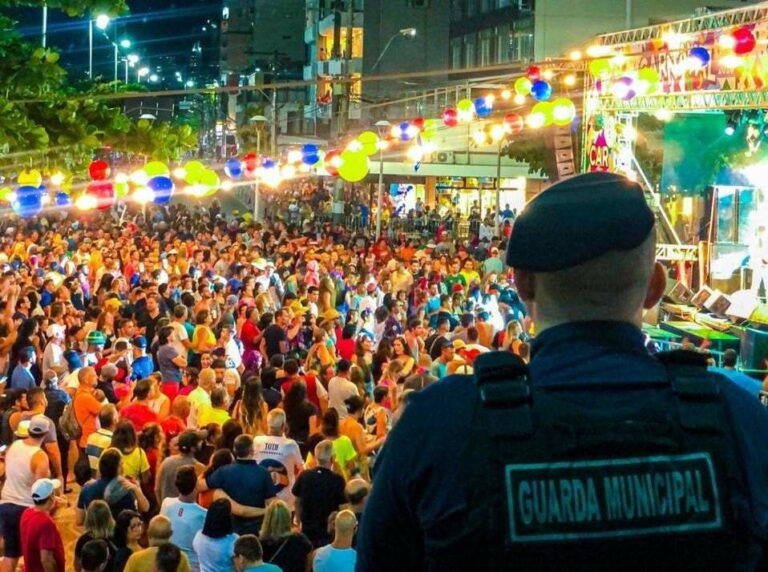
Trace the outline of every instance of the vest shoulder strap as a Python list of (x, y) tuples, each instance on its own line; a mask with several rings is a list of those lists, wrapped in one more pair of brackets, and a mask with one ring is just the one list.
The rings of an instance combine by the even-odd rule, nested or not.
[[(528, 368), (519, 356), (506, 352), (488, 352), (477, 357), (474, 363), (475, 379), (479, 391), (481, 407), (486, 411), (491, 437), (495, 439), (530, 436), (534, 431), (531, 407), (531, 395), (528, 379)], [(515, 411), (513, 415), (507, 414), (511, 410)]]

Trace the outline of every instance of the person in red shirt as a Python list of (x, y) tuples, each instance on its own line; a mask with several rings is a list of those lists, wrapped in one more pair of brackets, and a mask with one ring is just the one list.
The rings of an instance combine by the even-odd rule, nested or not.
[(52, 517), (58, 507), (63, 501), (55, 497), (55, 491), (61, 487), (61, 481), (49, 479), (39, 479), (31, 486), (31, 495), (35, 506), (26, 509), (22, 515), (20, 523), (20, 537), (24, 539), (22, 543), (22, 550), (26, 572), (65, 572), (65, 554), (63, 540)]
[(172, 404), (170, 415), (160, 423), (160, 425), (165, 435), (166, 442), (169, 443), (176, 436), (186, 431), (186, 421), (190, 412), (190, 405), (187, 397), (183, 395), (177, 395)]
[(134, 401), (125, 407), (120, 412), (120, 417), (125, 420), (130, 421), (137, 433), (141, 432), (147, 423), (158, 423), (157, 414), (149, 407), (149, 397), (151, 392), (153, 380), (148, 379), (144, 379), (137, 382), (134, 388)]

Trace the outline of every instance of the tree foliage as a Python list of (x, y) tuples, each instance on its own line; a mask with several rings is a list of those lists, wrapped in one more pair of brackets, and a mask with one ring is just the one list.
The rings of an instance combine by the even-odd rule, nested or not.
[[(68, 80), (66, 71), (59, 65), (59, 54), (52, 50), (34, 46), (22, 40), (14, 29), (14, 21), (0, 13), (0, 158), (0, 174), (10, 175), (27, 166), (43, 167), (47, 171), (58, 169), (73, 172), (83, 168), (92, 158), (95, 151), (103, 147), (162, 160), (179, 158), (182, 153), (197, 146), (197, 140), (191, 127), (132, 120), (122, 113), (122, 101), (106, 99), (107, 94), (129, 90), (135, 91), (137, 86), (110, 83), (102, 84), (75, 85)], [(89, 12), (104, 12), (115, 15), (127, 9), (124, 0), (47, 0), (48, 8), (58, 8), (73, 16)], [(17, 6), (41, 6), (43, 2), (31, 0), (0, 0), (0, 9)]]

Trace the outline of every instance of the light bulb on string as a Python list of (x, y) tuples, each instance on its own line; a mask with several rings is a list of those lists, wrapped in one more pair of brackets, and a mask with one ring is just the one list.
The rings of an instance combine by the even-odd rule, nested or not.
[(55, 172), (55, 173), (51, 175), (50, 179), (51, 185), (55, 186), (56, 187), (60, 186), (64, 182), (65, 178), (64, 174), (60, 172)]
[(512, 93), (510, 89), (506, 89), (501, 92), (501, 98), (506, 101), (510, 99), (512, 97)]
[(517, 105), (522, 105), (526, 102), (526, 98), (524, 95), (520, 94), (516, 94), (514, 97), (513, 102)]

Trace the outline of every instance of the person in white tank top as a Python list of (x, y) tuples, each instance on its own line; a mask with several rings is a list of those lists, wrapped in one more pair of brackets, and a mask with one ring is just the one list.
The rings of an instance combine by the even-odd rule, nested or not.
[(49, 458), (41, 446), (43, 437), (48, 433), (50, 421), (43, 415), (36, 415), (29, 420), (22, 421), (16, 429), (17, 440), (8, 448), (5, 458), (5, 467), (6, 479), (0, 497), (0, 522), (2, 522), (2, 534), (5, 544), (5, 557), (0, 564), (0, 572), (10, 572), (15, 570), (21, 553), (21, 543), (19, 533), (19, 526), (22, 513), (26, 508), (34, 505), (31, 493), (32, 486), (38, 479), (50, 477)]

